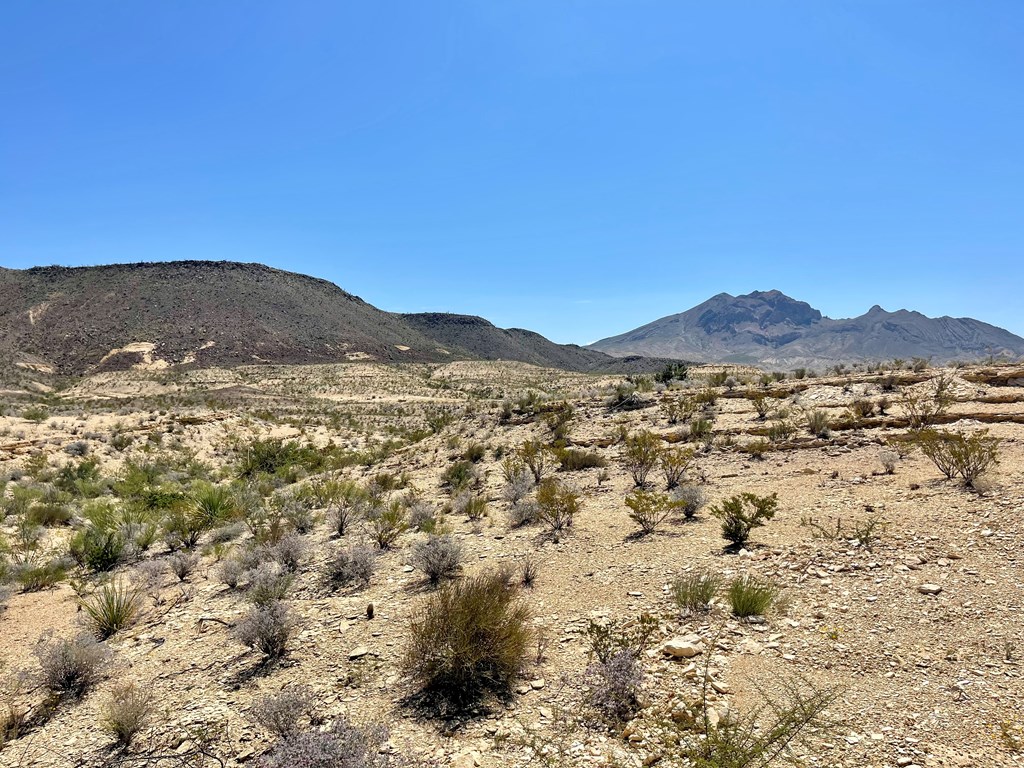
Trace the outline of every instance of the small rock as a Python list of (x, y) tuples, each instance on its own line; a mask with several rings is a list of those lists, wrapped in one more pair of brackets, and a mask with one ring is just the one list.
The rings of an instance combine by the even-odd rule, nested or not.
[(530, 685), (533, 690), (542, 690), (545, 686), (545, 680), (542, 678), (531, 680)]
[(918, 590), (921, 594), (930, 595), (938, 595), (942, 590), (942, 586), (934, 583), (925, 583), (918, 586)]
[(662, 647), (662, 652), (674, 658), (690, 658), (700, 654), (704, 651), (704, 646), (698, 637), (695, 641), (693, 637), (676, 637), (667, 641)]
[(353, 660), (361, 658), (365, 656), (369, 653), (369, 649), (364, 646), (358, 646), (349, 652), (349, 659)]

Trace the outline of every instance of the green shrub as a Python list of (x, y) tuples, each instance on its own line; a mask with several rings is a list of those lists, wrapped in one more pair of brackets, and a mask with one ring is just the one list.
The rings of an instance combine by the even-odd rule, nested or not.
[(625, 505), (630, 508), (629, 517), (640, 526), (642, 535), (653, 533), (677, 508), (677, 504), (667, 495), (663, 493), (646, 491), (638, 487), (625, 498)]
[(580, 506), (578, 494), (553, 478), (546, 478), (539, 483), (536, 492), (536, 516), (539, 521), (547, 525), (556, 537), (565, 529), (572, 526), (575, 515), (579, 512)]
[(530, 613), (515, 587), (509, 586), (509, 573), (498, 569), (443, 586), (426, 600), (413, 617), (403, 664), (429, 701), (443, 712), (473, 704), (487, 693), (506, 695), (524, 665), (531, 638)]
[(375, 508), (370, 512), (369, 517), (373, 539), (381, 550), (389, 549), (408, 528), (407, 512), (402, 502), (396, 499), (387, 505)]
[(462, 456), (463, 460), (476, 464), (483, 460), (486, 452), (486, 448), (482, 443), (473, 442), (464, 451)]
[(777, 511), (778, 503), (777, 493), (773, 493), (769, 496), (760, 497), (754, 494), (745, 492), (731, 497), (710, 508), (710, 513), (722, 521), (722, 533), (724, 538), (737, 548), (743, 545), (749, 540), (752, 529), (765, 525), (765, 521), (772, 519)]
[(642, 430), (626, 437), (623, 454), (625, 465), (633, 480), (636, 487), (642, 487), (646, 486), (648, 476), (662, 457), (662, 443), (661, 439), (649, 431)]
[(600, 663), (605, 664), (618, 654), (624, 652), (635, 658), (640, 658), (650, 646), (657, 633), (659, 625), (657, 618), (648, 614), (643, 614), (635, 619), (624, 622), (616, 620), (596, 621), (592, 619), (588, 622), (585, 636), (588, 643), (591, 656), (596, 658)]
[(691, 574), (681, 575), (674, 580), (671, 587), (671, 593), (674, 601), (679, 609), (686, 614), (694, 614), (708, 611), (711, 603), (721, 586), (722, 581), (719, 575), (708, 572), (697, 572)]
[(666, 489), (671, 490), (679, 486), (693, 462), (694, 452), (693, 448), (679, 447), (672, 447), (663, 449), (660, 456), (660, 466), (666, 481)]
[(748, 575), (744, 575), (733, 579), (728, 588), (728, 597), (732, 613), (739, 618), (745, 618), (753, 616), (762, 616), (768, 612), (775, 602), (780, 594), (779, 588), (772, 582)]
[(135, 589), (121, 582), (106, 583), (90, 597), (79, 603), (86, 616), (89, 627), (99, 640), (106, 639), (130, 625), (141, 607), (140, 595)]
[(600, 454), (595, 451), (586, 451), (578, 449), (561, 449), (554, 452), (559, 463), (559, 469), (562, 471), (579, 471), (592, 468), (598, 468), (606, 466), (607, 462)]
[(441, 484), (448, 492), (454, 496), (466, 489), (475, 483), (477, 479), (477, 472), (472, 461), (465, 460), (461, 460), (454, 463), (446, 469), (441, 478)]
[(543, 478), (544, 473), (547, 466), (547, 461), (550, 454), (550, 449), (536, 440), (526, 440), (516, 453), (517, 456), (530, 471), (534, 478), (535, 483), (540, 483)]
[(95, 572), (104, 572), (112, 570), (123, 560), (126, 544), (124, 537), (119, 530), (105, 530), (94, 525), (90, 525), (77, 533), (71, 540), (69, 546), (69, 551), (72, 558), (78, 565), (85, 567)]
[(949, 480), (959, 475), (969, 487), (973, 487), (976, 480), (985, 472), (998, 462), (999, 438), (988, 437), (988, 430), (980, 430), (969, 435), (963, 433), (942, 431), (931, 429), (922, 429), (914, 435), (913, 442), (922, 452)]
[(831, 427), (828, 415), (824, 410), (814, 409), (806, 413), (806, 423), (808, 431), (814, 436), (819, 438), (826, 439), (831, 435)]

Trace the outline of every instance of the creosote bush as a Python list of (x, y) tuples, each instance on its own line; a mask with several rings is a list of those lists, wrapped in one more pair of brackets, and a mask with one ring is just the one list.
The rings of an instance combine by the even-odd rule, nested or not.
[(673, 490), (679, 486), (693, 462), (694, 452), (693, 448), (679, 447), (672, 447), (663, 449), (660, 456), (660, 466), (665, 478), (667, 490)]
[(626, 497), (625, 504), (630, 509), (629, 517), (638, 524), (642, 535), (653, 533), (676, 510), (676, 503), (665, 493), (647, 491), (637, 488)]
[(776, 493), (762, 497), (747, 492), (733, 496), (710, 508), (710, 513), (721, 520), (723, 538), (736, 547), (744, 545), (748, 540), (753, 529), (764, 525), (766, 521), (773, 518), (778, 508), (778, 498)]
[(959, 475), (967, 486), (973, 488), (980, 477), (998, 462), (999, 439), (988, 435), (987, 429), (968, 434), (928, 429), (922, 429), (915, 435), (914, 442), (920, 449), (949, 480)]
[(488, 694), (506, 695), (524, 664), (531, 639), (530, 612), (519, 596), (518, 588), (509, 585), (509, 572), (502, 570), (494, 570), (446, 584), (426, 599), (412, 619), (403, 665), (418, 684), (427, 700), (442, 711), (456, 710), (471, 704)]
[(538, 484), (536, 492), (536, 515), (538, 520), (548, 526), (551, 531), (556, 537), (565, 529), (572, 526), (574, 519), (580, 508), (579, 497), (577, 493), (553, 478), (546, 478)]
[(660, 438), (648, 431), (642, 430), (626, 437), (623, 452), (624, 463), (633, 480), (636, 487), (642, 487), (646, 485), (648, 476), (658, 463), (662, 456), (662, 446)]

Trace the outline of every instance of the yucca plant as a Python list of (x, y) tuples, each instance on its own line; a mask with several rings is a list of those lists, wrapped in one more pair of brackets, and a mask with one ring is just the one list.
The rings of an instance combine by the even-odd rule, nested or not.
[(98, 639), (104, 640), (130, 625), (140, 609), (141, 600), (139, 592), (134, 588), (122, 582), (111, 582), (104, 585), (90, 597), (80, 602), (81, 608), (85, 613), (91, 629)]

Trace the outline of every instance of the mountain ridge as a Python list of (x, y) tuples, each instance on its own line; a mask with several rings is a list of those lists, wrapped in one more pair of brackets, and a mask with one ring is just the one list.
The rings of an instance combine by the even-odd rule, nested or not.
[(707, 362), (765, 365), (779, 367), (890, 359), (897, 357), (928, 357), (939, 363), (967, 357), (1006, 355), (1013, 357), (1024, 355), (1024, 339), (996, 326), (970, 318), (939, 317), (933, 319), (913, 310), (901, 309), (890, 312), (876, 304), (860, 317), (832, 319), (805, 302), (794, 299), (776, 289), (735, 296), (722, 292), (688, 310), (655, 320), (624, 333), (597, 341), (587, 347), (614, 355), (635, 354), (702, 359)]

